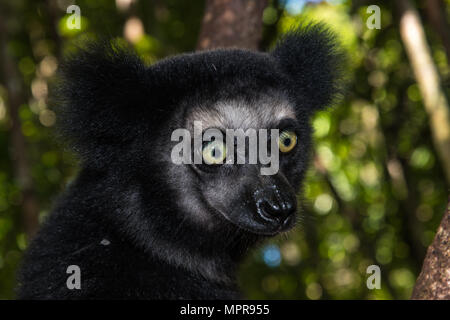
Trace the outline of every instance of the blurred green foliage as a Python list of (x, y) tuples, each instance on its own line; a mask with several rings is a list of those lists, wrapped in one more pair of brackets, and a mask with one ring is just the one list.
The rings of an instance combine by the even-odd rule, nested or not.
[[(400, 38), (395, 10), (386, 2), (377, 1), (381, 9), (381, 30), (369, 30), (365, 24), (367, 18), (366, 5), (358, 5), (358, 1), (331, 1), (318, 4), (297, 0), (274, 1), (263, 11), (264, 37), (261, 50), (269, 48), (280, 34), (303, 21), (323, 20), (337, 33), (350, 56), (348, 93), (340, 104), (331, 110), (320, 112), (313, 120), (316, 147), (314, 157), (299, 204), (302, 211), (300, 227), (267, 243), (248, 257), (240, 272), (240, 284), (249, 298), (290, 299), (404, 299), (409, 297), (423, 260), (426, 248), (432, 240), (446, 206), (448, 186), (431, 139), (427, 116)], [(35, 189), (39, 202), (41, 220), (51, 210), (52, 202), (77, 172), (76, 158), (56, 141), (53, 128), (55, 117), (48, 95), (60, 58), (80, 39), (107, 36), (130, 40), (139, 54), (149, 63), (169, 55), (194, 50), (199, 32), (204, 6), (203, 1), (162, 0), (148, 1), (132, 1), (132, 7), (126, 7), (127, 1), (94, 1), (82, 0), (75, 2), (82, 10), (81, 30), (68, 30), (66, 8), (73, 3), (69, 0), (45, 1), (18, 0), (14, 1), (0, 0), (0, 7), (10, 36), (6, 48), (14, 57), (24, 85), (24, 101), (20, 109), (20, 118), (30, 160)], [(6, 89), (2, 82), (0, 91), (0, 299), (14, 298), (15, 273), (27, 244), (21, 216), (21, 193), (10, 156), (10, 121), (7, 111)], [(446, 54), (439, 39), (428, 26), (426, 17), (422, 16), (434, 59), (444, 83), (449, 83), (450, 69)], [(366, 267), (373, 264), (380, 265), (382, 276), (381, 290), (368, 290)], [(422, 3), (416, 3), (422, 15)], [(450, 16), (448, 1), (446, 15)]]

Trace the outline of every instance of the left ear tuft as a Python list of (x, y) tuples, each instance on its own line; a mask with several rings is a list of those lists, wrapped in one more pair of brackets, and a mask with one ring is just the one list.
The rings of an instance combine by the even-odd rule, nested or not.
[(290, 90), (292, 95), (310, 110), (314, 111), (330, 105), (333, 103), (342, 91), (344, 81), (343, 76), (345, 57), (344, 53), (338, 46), (335, 35), (326, 27), (322, 24), (309, 24), (290, 31), (283, 36), (271, 54), (277, 61), (282, 70), (289, 78), (292, 82)]
[(81, 43), (82, 47), (68, 55), (61, 66), (59, 73), (59, 81), (55, 90), (54, 103), (58, 105), (57, 110), (58, 120), (57, 124), (61, 134), (66, 138), (86, 163), (93, 163), (98, 159), (111, 158), (112, 151), (106, 152), (105, 149), (122, 152), (118, 146), (130, 144), (125, 142), (138, 132), (138, 124), (142, 123), (142, 115), (146, 106), (149, 85), (144, 64), (130, 48), (116, 41), (110, 40), (101, 40)]

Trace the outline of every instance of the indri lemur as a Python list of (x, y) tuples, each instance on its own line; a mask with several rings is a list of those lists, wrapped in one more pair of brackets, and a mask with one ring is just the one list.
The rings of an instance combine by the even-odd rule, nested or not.
[[(289, 32), (280, 40), (273, 51), (266, 53), (235, 49), (223, 49), (178, 55), (147, 66), (132, 52), (111, 41), (90, 43), (67, 59), (61, 67), (61, 77), (56, 94), (58, 121), (63, 136), (80, 157), (81, 167), (77, 178), (68, 186), (27, 251), (19, 277), (18, 297), (25, 299), (206, 299), (239, 298), (235, 277), (236, 268), (249, 249), (263, 239), (292, 228), (296, 220), (297, 203), (296, 196), (308, 165), (311, 143), (310, 119), (314, 112), (334, 102), (341, 80), (341, 54), (331, 33), (321, 25), (309, 25)], [(274, 175), (260, 175), (260, 164), (174, 164), (171, 160), (171, 150), (177, 142), (171, 141), (171, 133), (178, 128), (192, 129), (194, 121), (202, 121), (203, 128), (234, 129), (280, 129), (280, 170)], [(71, 290), (66, 286), (69, 265), (79, 266), (81, 273), (81, 288)]]

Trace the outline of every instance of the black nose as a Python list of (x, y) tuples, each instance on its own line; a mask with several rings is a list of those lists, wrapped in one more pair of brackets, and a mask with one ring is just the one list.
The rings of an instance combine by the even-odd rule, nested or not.
[(281, 222), (296, 211), (296, 198), (289, 195), (282, 195), (276, 190), (271, 190), (268, 192), (266, 191), (257, 201), (257, 206), (258, 212), (263, 218), (273, 220), (277, 220)]

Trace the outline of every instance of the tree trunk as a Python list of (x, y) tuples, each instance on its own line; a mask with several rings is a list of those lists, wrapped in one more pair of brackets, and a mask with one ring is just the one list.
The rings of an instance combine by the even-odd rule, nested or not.
[(450, 195), (446, 212), (432, 244), (429, 246), (422, 270), (418, 278), (412, 295), (412, 299), (450, 299)]
[(426, 40), (422, 24), (417, 12), (409, 0), (398, 0), (397, 2), (400, 14), (400, 33), (416, 79), (423, 98), (424, 105), (429, 118), (433, 141), (446, 177), (450, 185), (450, 113), (448, 104), (445, 96), (441, 88), (437, 69), (433, 61), (430, 50)]
[(50, 24), (49, 33), (51, 39), (54, 43), (55, 47), (55, 53), (57, 58), (60, 59), (62, 55), (62, 41), (60, 36), (58, 33), (58, 23), (60, 16), (59, 10), (57, 4), (55, 0), (45, 0), (45, 9), (48, 16), (49, 24)]
[(450, 27), (447, 21), (445, 14), (445, 8), (441, 0), (427, 0), (426, 5), (426, 9), (429, 22), (435, 31), (440, 37), (443, 45), (446, 51), (447, 58), (450, 62)]
[(28, 238), (31, 238), (37, 231), (39, 225), (38, 214), (39, 216), (38, 204), (34, 192), (30, 166), (27, 157), (26, 143), (22, 131), (19, 114), (19, 107), (23, 104), (24, 100), (23, 84), (18, 71), (14, 60), (7, 51), (7, 29), (3, 17), (0, 17), (0, 58), (1, 68), (3, 72), (2, 79), (7, 91), (7, 100), (6, 104), (10, 119), (11, 124), (10, 129), (10, 140), (11, 138), (10, 155), (11, 161), (14, 168), (15, 178), (21, 191), (21, 198), (22, 218), (25, 232)]
[(201, 29), (197, 47), (198, 50), (203, 50), (221, 47), (236, 47), (256, 50), (262, 37), (262, 14), (267, 4), (267, 0), (207, 0)]

